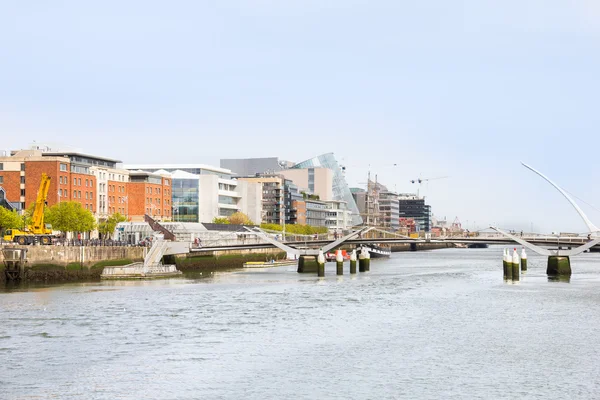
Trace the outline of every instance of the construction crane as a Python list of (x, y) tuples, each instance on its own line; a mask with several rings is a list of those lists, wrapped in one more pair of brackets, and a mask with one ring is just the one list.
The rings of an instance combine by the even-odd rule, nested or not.
[(48, 224), (44, 224), (44, 210), (50, 185), (51, 178), (44, 173), (42, 173), (40, 185), (38, 190), (37, 197), (30, 224), (22, 231), (18, 229), (10, 229), (6, 230), (3, 240), (11, 242), (15, 242), (21, 245), (32, 244), (38, 242), (44, 245), (51, 244), (52, 227)]
[(421, 186), (424, 182), (429, 182), (429, 181), (442, 179), (449, 178), (449, 176), (439, 176), (441, 177), (427, 178), (421, 178), (410, 180), (410, 183), (414, 184), (418, 182), (419, 186), (417, 190), (417, 197), (419, 197), (419, 193)]

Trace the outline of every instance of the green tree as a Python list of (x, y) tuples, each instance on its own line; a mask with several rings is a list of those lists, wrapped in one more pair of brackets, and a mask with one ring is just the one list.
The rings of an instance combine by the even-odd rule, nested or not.
[(103, 237), (111, 237), (111, 236), (119, 222), (126, 222), (128, 218), (119, 213), (114, 213), (105, 220), (98, 223), (98, 229), (99, 233), (103, 235)]
[(238, 211), (239, 212), (236, 212), (230, 216), (228, 218), (230, 224), (239, 225), (253, 225), (253, 223), (246, 214), (243, 213)]
[(72, 201), (68, 201), (58, 203), (47, 209), (45, 220), (53, 226), (53, 229), (63, 232), (85, 232), (93, 230), (95, 226), (95, 219), (91, 211), (83, 208), (80, 203)]
[(217, 224), (228, 224), (230, 223), (228, 219), (229, 218), (223, 217), (215, 217), (214, 219), (213, 217), (212, 223)]
[(22, 228), (23, 224), (23, 219), (15, 210), (11, 211), (5, 208), (0, 206), (0, 230), (3, 231), (7, 229)]

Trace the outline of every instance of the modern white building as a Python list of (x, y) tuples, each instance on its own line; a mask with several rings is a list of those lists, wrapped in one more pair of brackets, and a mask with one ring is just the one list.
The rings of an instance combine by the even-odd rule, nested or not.
[(261, 213), (262, 191), (261, 185), (248, 182), (241, 182), (233, 178), (233, 173), (228, 169), (199, 164), (141, 164), (139, 165), (126, 165), (125, 168), (129, 170), (141, 170), (171, 175), (172, 181), (172, 194), (173, 220), (183, 222), (212, 222), (215, 217), (227, 217), (238, 211), (242, 212), (258, 225), (261, 221)]
[(330, 200), (332, 201), (325, 201), (327, 207), (326, 212), (325, 223), (330, 231), (336, 231), (340, 232), (352, 228), (352, 213), (348, 210), (346, 201)]
[[(129, 182), (129, 171), (124, 169), (119, 169), (102, 166), (93, 166), (89, 168), (89, 172), (96, 177), (96, 211), (95, 215), (97, 219), (104, 219), (113, 214), (108, 195), (110, 185), (117, 185), (119, 189), (124, 189), (127, 182)], [(123, 196), (119, 196), (119, 201), (115, 212), (121, 213), (123, 215), (127, 215), (127, 204), (128, 198), (123, 190)]]

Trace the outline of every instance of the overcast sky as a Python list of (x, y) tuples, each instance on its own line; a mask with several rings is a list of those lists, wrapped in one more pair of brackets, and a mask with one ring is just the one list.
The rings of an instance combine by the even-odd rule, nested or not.
[[(365, 182), (368, 170), (390, 188), (405, 192), (417, 190), (410, 179), (448, 176), (421, 186), (436, 215), (452, 220), (457, 216), (470, 229), (495, 224), (510, 229), (585, 232), (585, 226), (560, 194), (520, 164), (520, 159), (543, 171), (567, 190), (600, 209), (600, 186), (598, 182), (600, 67), (600, 3), (596, 1), (519, 0), (450, 2), (446, 1), (273, 0), (185, 1), (58, 1), (0, 1), (0, 149), (27, 148), (33, 140), (74, 146), (88, 153), (121, 159), (128, 163), (183, 162), (219, 165), (219, 158), (276, 156), (297, 162), (331, 150), (347, 169), (347, 179), (352, 186)], [(600, 225), (600, 211), (581, 203), (591, 219)]]

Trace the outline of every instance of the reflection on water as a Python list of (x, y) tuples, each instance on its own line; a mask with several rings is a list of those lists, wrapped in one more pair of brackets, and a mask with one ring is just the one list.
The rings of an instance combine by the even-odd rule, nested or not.
[(600, 254), (586, 254), (572, 258), (573, 274), (569, 284), (547, 280), (545, 258), (530, 255), (529, 268), (519, 282), (504, 283), (500, 248), (484, 249), (460, 249), (394, 254), (390, 260), (372, 260), (371, 272), (354, 275), (335, 276), (335, 263), (327, 263), (326, 278), (297, 274), (294, 266), (254, 270), (200, 271), (167, 280), (139, 281), (115, 281), (10, 287), (0, 292), (0, 379), (2, 399), (58, 398), (63, 399), (150, 399), (381, 398), (538, 398), (542, 399), (595, 398), (600, 384), (597, 368), (599, 355)]

